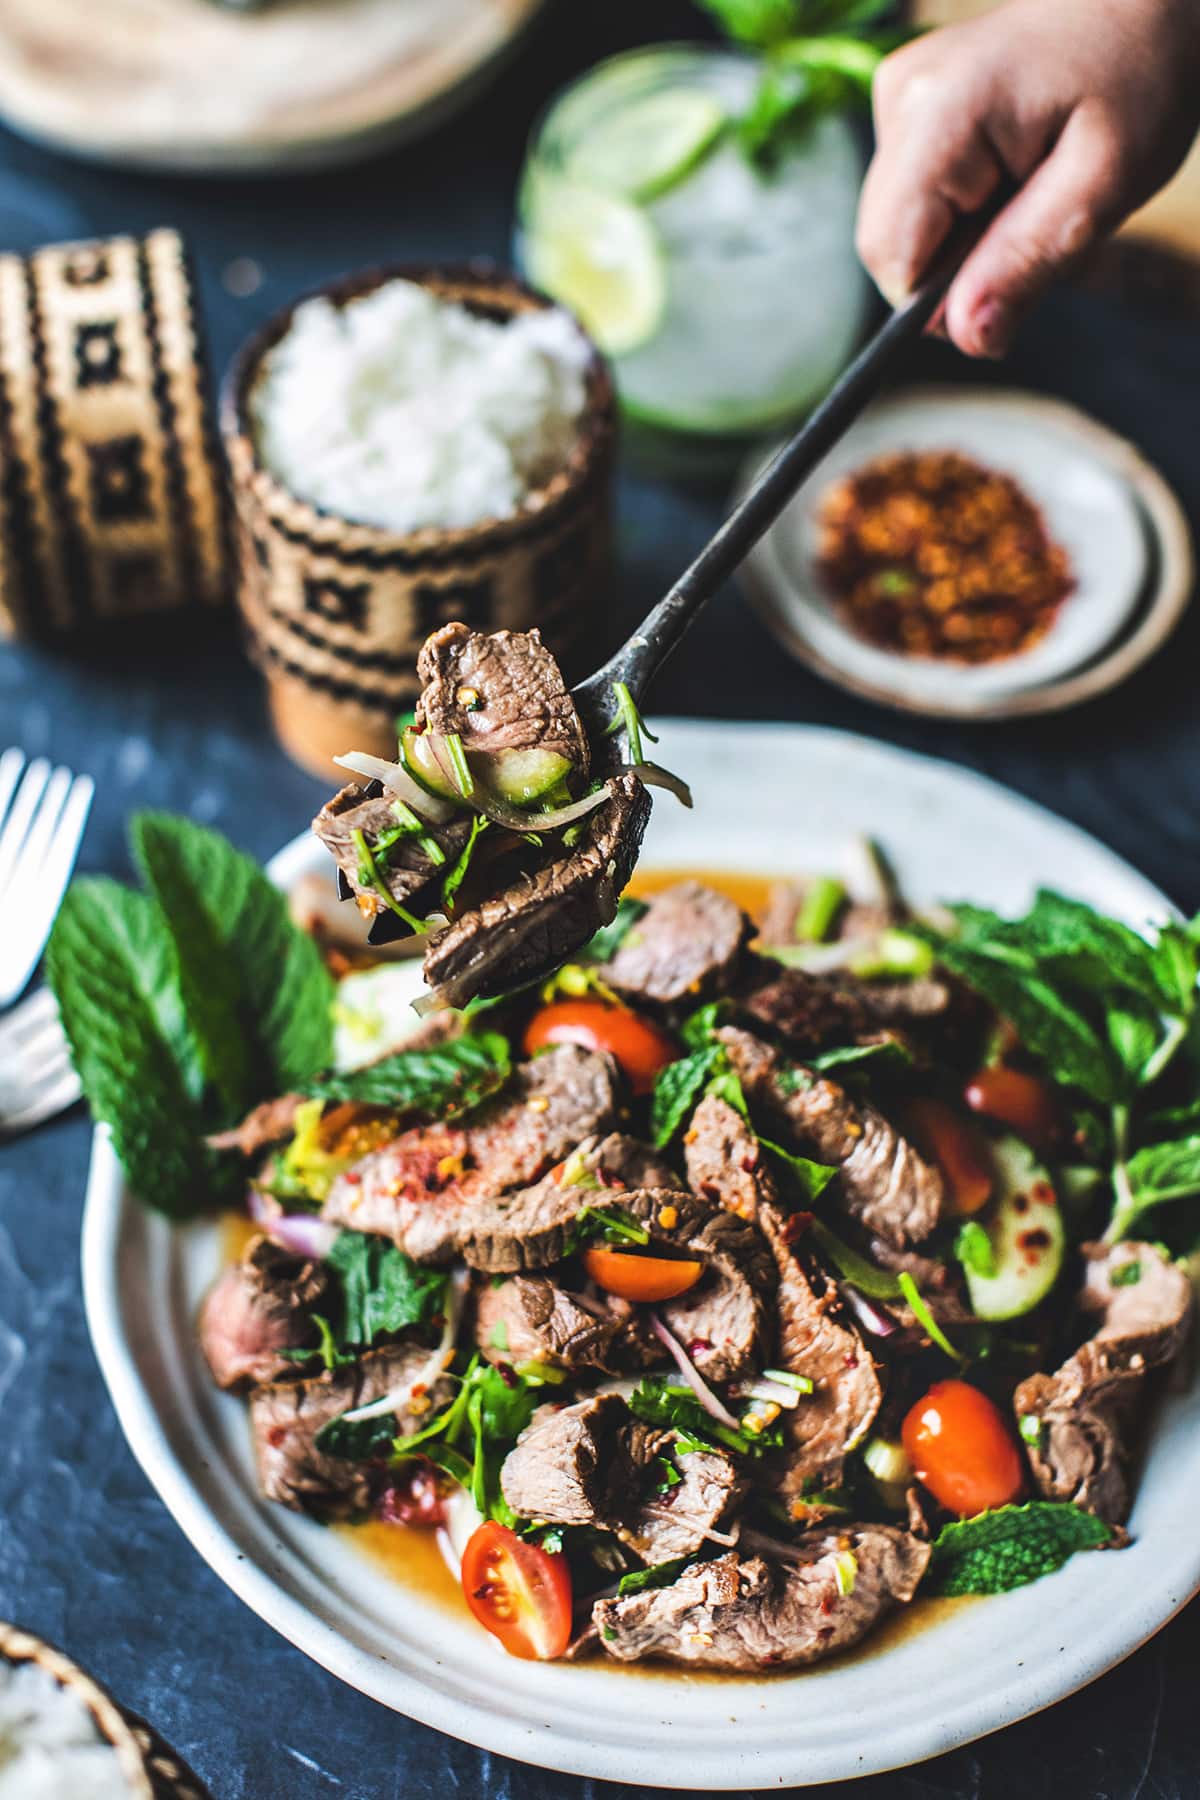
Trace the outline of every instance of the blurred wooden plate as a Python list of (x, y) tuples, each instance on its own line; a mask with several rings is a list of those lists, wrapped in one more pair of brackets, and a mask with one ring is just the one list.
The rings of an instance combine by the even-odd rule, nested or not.
[[(868, 646), (843, 627), (831, 631), (829, 600), (815, 589), (800, 557), (778, 553), (780, 535), (796, 534), (794, 509), (804, 505), (805, 489), (748, 558), (738, 575), (765, 625), (793, 656), (833, 683), (886, 707), (933, 717), (994, 720), (1060, 711), (1089, 700), (1124, 681), (1166, 642), (1185, 611), (1194, 586), (1194, 552), (1185, 514), (1172, 489), (1134, 446), (1067, 403), (1017, 390), (946, 387), (904, 389), (877, 403), (876, 413), (918, 416), (932, 406), (944, 415), (944, 442), (1001, 467), (1006, 459), (975, 440), (960, 445), (954, 417), (963, 408), (1001, 420), (1019, 415), (1026, 433), (1044, 431), (1066, 463), (1073, 439), (1081, 472), (1089, 461), (1127, 489), (1144, 541), (1144, 564), (1138, 592), (1131, 593), (1116, 634), (1087, 643), (1087, 632), (1070, 634), (1081, 653), (1079, 662), (1051, 673), (1036, 650), (1005, 661), (1011, 676), (990, 690), (976, 679), (978, 672), (948, 663), (925, 663)], [(1046, 506), (1045, 485), (1026, 468), (1016, 472), (1037, 504)], [(805, 488), (821, 491), (838, 471), (820, 469)], [(760, 450), (741, 473), (739, 490), (749, 483), (763, 458)], [(856, 433), (869, 425), (874, 414), (868, 411)], [(849, 453), (855, 433), (850, 433), (843, 448)]]
[(76, 154), (132, 166), (200, 172), (254, 172), (334, 164), (416, 134), (471, 96), (546, 0), (280, 0), (258, 13), (239, 13), (202, 0), (4, 0), (0, 40), (0, 114), (13, 128)]

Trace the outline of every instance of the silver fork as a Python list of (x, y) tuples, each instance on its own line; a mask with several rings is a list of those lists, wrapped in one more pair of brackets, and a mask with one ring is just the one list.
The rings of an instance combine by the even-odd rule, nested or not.
[(81, 1095), (81, 1086), (73, 1067), (53, 995), (48, 988), (41, 988), (0, 1022), (0, 1138), (24, 1132), (72, 1105)]
[(14, 746), (0, 755), (0, 974), (0, 1009), (11, 1004), (22, 992), (39, 959), (76, 859), (94, 792), (91, 777), (77, 776), (63, 766), (55, 768), (43, 757), (26, 764), (25, 754)]
[[(24, 989), (39, 959), (76, 859), (93, 796), (93, 781), (40, 758), (28, 763), (23, 752), (14, 747), (0, 754), (0, 1007), (10, 1005)], [(52, 994), (42, 989), (0, 1023), (0, 1135), (26, 1130), (73, 1103), (80, 1092)]]

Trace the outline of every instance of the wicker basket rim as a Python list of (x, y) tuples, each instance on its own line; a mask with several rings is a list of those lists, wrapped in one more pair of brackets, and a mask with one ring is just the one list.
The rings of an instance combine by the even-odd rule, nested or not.
[(0, 1656), (12, 1663), (31, 1662), (45, 1670), (62, 1686), (74, 1692), (88, 1708), (101, 1735), (117, 1752), (132, 1800), (154, 1800), (153, 1786), (140, 1748), (120, 1709), (101, 1685), (55, 1646), (15, 1625), (0, 1621)]
[(242, 466), (253, 489), (272, 509), (286, 512), (299, 528), (316, 536), (351, 534), (359, 546), (381, 552), (478, 549), (493, 539), (502, 544), (514, 528), (557, 509), (588, 482), (615, 429), (615, 395), (608, 366), (578, 321), (574, 322), (590, 346), (590, 357), (586, 372), (587, 399), (568, 461), (545, 483), (531, 491), (513, 512), (456, 528), (423, 527), (408, 534), (350, 519), (296, 496), (261, 460), (249, 416), (249, 399), (266, 353), (284, 336), (297, 309), (309, 300), (323, 297), (343, 306), (397, 278), (444, 291), (467, 308), (507, 310), (512, 315), (524, 310), (549, 310), (559, 305), (499, 265), (475, 260), (467, 263), (383, 263), (346, 274), (303, 292), (271, 316), (245, 341), (229, 365), (220, 389), (220, 424), (236, 487)]

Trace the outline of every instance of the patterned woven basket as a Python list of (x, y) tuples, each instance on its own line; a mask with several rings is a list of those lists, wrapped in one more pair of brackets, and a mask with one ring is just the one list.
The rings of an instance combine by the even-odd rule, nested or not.
[(115, 620), (227, 603), (230, 585), (228, 496), (204, 391), (204, 358), (188, 261), (179, 235), (162, 229), (145, 236), (46, 247), (29, 257), (0, 254), (0, 636), (43, 638), (106, 625)]
[[(222, 428), (232, 469), (238, 528), (239, 598), (253, 656), (266, 676), (276, 727), (286, 749), (307, 767), (328, 776), (330, 756), (351, 747), (395, 755), (395, 715), (409, 708), (417, 690), (415, 662), (422, 641), (443, 622), (459, 619), (480, 630), (539, 628), (560, 660), (580, 653), (606, 591), (611, 549), (611, 495), (616, 413), (611, 382), (598, 354), (589, 368), (587, 413), (567, 464), (510, 516), (460, 530), (424, 529), (404, 535), (348, 521), (296, 498), (260, 463), (247, 407), (265, 354), (287, 330), (295, 307), (278, 314), (245, 348), (226, 378), (222, 398)], [(481, 268), (419, 269), (396, 267), (366, 271), (318, 291), (339, 305), (348, 303), (395, 277), (418, 281), (438, 295), (498, 321), (551, 304), (508, 274)]]
[(116, 1750), (131, 1800), (211, 1800), (211, 1796), (182, 1761), (156, 1733), (135, 1715), (124, 1713), (99, 1684), (57, 1649), (15, 1626), (0, 1622), (0, 1656), (11, 1662), (34, 1662), (63, 1686), (76, 1694), (90, 1711), (100, 1735)]

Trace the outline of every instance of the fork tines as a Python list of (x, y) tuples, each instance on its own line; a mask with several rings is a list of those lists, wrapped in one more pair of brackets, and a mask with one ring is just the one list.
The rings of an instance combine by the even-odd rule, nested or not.
[(94, 791), (93, 781), (39, 757), (27, 763), (24, 752), (14, 746), (0, 755), (0, 1007), (9, 1005), (23, 990), (40, 956), (76, 859)]

